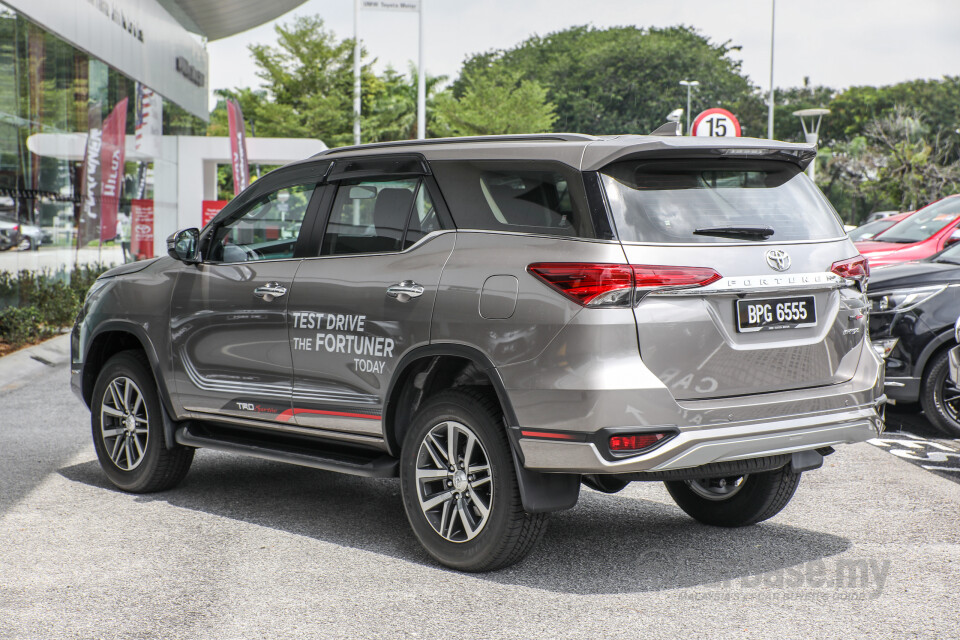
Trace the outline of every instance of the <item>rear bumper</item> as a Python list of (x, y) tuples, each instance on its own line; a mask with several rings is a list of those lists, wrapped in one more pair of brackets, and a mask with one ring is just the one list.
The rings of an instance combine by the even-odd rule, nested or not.
[[(521, 428), (565, 431), (578, 437), (569, 439), (523, 437), (517, 429), (515, 441), (526, 468), (548, 472), (585, 473), (627, 473), (681, 469), (712, 463), (769, 456), (863, 441), (877, 437), (883, 430), (884, 379), (882, 359), (867, 344), (862, 350), (855, 376), (844, 383), (822, 387), (726, 398), (677, 402), (659, 382), (628, 389), (616, 388), (558, 391), (509, 389)], [(677, 434), (654, 449), (639, 455), (619, 458), (599, 449), (607, 444), (596, 432), (612, 428), (640, 432), (671, 431)], [(639, 375), (624, 375), (624, 379), (638, 379)]]
[(876, 437), (884, 430), (879, 406), (868, 405), (840, 412), (812, 415), (789, 416), (772, 422), (732, 424), (698, 429), (685, 429), (660, 447), (646, 454), (615, 460), (604, 457), (594, 442), (549, 442), (541, 439), (519, 438), (519, 443), (526, 467), (542, 471), (589, 473), (625, 473), (651, 471), (662, 471), (695, 467), (711, 463), (769, 456), (863, 441)]

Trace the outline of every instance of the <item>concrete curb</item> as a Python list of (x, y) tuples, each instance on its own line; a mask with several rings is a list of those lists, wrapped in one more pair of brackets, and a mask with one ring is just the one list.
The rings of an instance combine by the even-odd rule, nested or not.
[(65, 365), (69, 367), (70, 357), (70, 334), (66, 333), (43, 342), (20, 350), (0, 358), (0, 393), (14, 389), (22, 386), (30, 380), (51, 370)]

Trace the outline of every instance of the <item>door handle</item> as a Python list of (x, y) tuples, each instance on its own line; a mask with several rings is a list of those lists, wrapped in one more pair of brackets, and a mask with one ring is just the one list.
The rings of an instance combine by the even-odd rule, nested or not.
[(405, 302), (412, 298), (419, 297), (424, 293), (425, 289), (422, 285), (410, 280), (406, 280), (386, 288), (386, 292), (388, 296), (395, 298), (400, 302)]
[(276, 298), (285, 295), (287, 292), (287, 288), (276, 282), (270, 282), (263, 286), (259, 287), (254, 290), (254, 295), (261, 298), (266, 302), (271, 302)]

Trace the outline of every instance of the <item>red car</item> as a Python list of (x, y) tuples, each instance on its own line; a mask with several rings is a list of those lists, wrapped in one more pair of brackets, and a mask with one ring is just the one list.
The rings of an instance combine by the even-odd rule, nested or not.
[(871, 267), (894, 263), (919, 260), (937, 253), (960, 239), (960, 195), (946, 197), (921, 209), (867, 241), (855, 243), (859, 251), (868, 258)]

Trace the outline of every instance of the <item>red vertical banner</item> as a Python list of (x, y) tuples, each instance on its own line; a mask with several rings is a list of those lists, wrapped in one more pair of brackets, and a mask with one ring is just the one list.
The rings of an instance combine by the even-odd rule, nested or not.
[(231, 159), (234, 187), (234, 194), (237, 195), (249, 185), (249, 169), (247, 161), (247, 153), (245, 139), (245, 127), (242, 112), (238, 103), (231, 99), (226, 102), (228, 117), (231, 151)]
[(202, 200), (202, 217), (201, 228), (206, 226), (228, 203), (230, 201), (224, 200)]
[(100, 234), (101, 242), (117, 237), (117, 212), (124, 179), (125, 143), (126, 120), (128, 99), (124, 98), (116, 106), (104, 122), (100, 157), (101, 165), (101, 203)]
[(137, 261), (154, 257), (154, 201), (149, 199), (133, 199), (131, 203), (131, 252)]
[(99, 238), (100, 226), (100, 156), (102, 141), (101, 103), (99, 101), (91, 104), (88, 111), (88, 133), (84, 156), (82, 172), (80, 220), (78, 225), (77, 248), (85, 247), (92, 239)]

